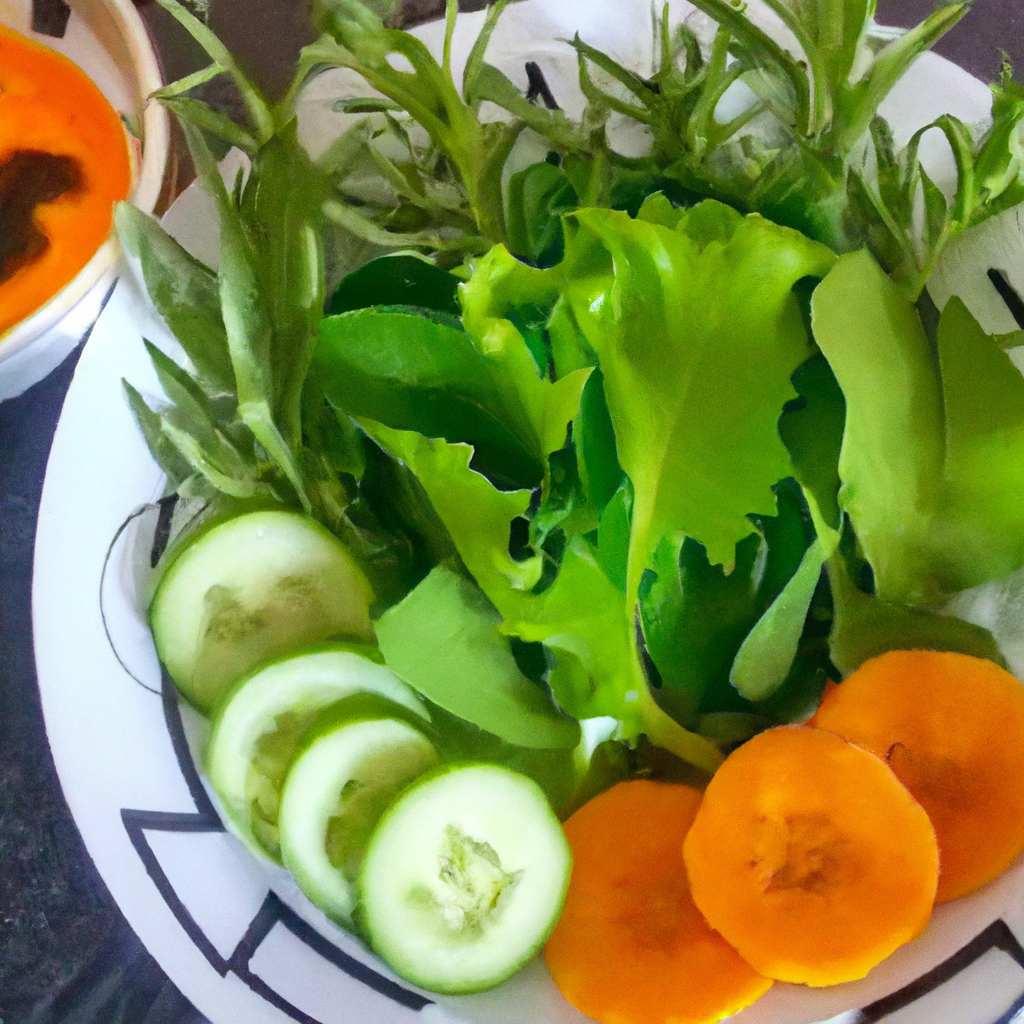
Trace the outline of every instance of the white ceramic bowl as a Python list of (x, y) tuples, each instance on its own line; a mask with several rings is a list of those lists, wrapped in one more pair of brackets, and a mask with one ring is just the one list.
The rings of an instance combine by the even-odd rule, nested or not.
[[(137, 126), (142, 148), (131, 198), (143, 211), (152, 212), (160, 195), (169, 149), (169, 121), (165, 110), (156, 102), (147, 103), (147, 97), (162, 85), (158, 62), (145, 26), (130, 0), (69, 0), (72, 11), (64, 37), (60, 39), (31, 32), (32, 0), (0, 0), (0, 23), (61, 52), (81, 67), (94, 81), (114, 108)], [(76, 277), (37, 311), (0, 336), (0, 400), (16, 396), (55, 368), (69, 354), (94, 321), (113, 279), (118, 252), (113, 236), (106, 241)]]

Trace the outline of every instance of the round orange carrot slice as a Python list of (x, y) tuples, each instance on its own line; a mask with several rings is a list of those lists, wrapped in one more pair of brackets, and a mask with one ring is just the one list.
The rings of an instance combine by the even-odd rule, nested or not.
[(605, 1024), (712, 1024), (752, 1003), (769, 988), (772, 982), (756, 973), (704, 920), (691, 898), (679, 850), (701, 802), (700, 792), (686, 786), (638, 780), (621, 783), (587, 803), (564, 825), (573, 853), (573, 872), (565, 908), (544, 952), (548, 967), (565, 997), (582, 1012)]
[(964, 655), (917, 650), (890, 652), (867, 662), (842, 683), (830, 688), (812, 724), (836, 733), (882, 757), (930, 815), (940, 849), (939, 902), (972, 892), (1005, 870), (1024, 848), (1024, 685), (992, 662)]
[(891, 952), (920, 933), (930, 917), (938, 878), (938, 852), (934, 832), (925, 812), (881, 759), (833, 734), (810, 728), (785, 726), (762, 733), (730, 755), (713, 778), (683, 848), (694, 900), (709, 922), (760, 973), (779, 980), (821, 986), (859, 979)]

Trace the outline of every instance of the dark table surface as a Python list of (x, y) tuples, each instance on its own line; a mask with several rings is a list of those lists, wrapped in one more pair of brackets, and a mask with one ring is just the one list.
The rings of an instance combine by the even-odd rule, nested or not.
[[(95, 871), (64, 802), (46, 740), (34, 670), (30, 600), (33, 545), (37, 511), (50, 444), (79, 351), (24, 396), (0, 404), (0, 1024), (201, 1024), (204, 1019), (166, 978), (132, 932)], [(290, 78), (292, 60), (310, 32), (304, 0), (212, 0), (210, 23), (269, 93), (279, 93)], [(999, 71), (1002, 48), (1024, 69), (1024, 0), (977, 0), (974, 12), (941, 43), (938, 50), (987, 81)], [(156, 39), (168, 80), (200, 67), (201, 54), (152, 0), (136, 0)], [(918, 21), (934, 7), (933, 0), (880, 0), (878, 20), (901, 25)], [(436, 0), (410, 0), (406, 7), (415, 18), (429, 17)]]

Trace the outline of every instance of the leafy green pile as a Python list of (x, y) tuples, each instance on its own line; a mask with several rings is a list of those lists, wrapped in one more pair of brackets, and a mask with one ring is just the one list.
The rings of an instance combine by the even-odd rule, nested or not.
[[(866, 0), (768, 1), (804, 49), (805, 63), (793, 58), (739, 10), (719, 0), (698, 3), (719, 25), (707, 51), (688, 27), (660, 19), (661, 69), (648, 81), (575, 40), (587, 110), (580, 123), (535, 105), (484, 58), (503, 1), (492, 7), (458, 89), (449, 61), (456, 6), (450, 3), (443, 60), (354, 0), (326, 0), (316, 8), (324, 36), (304, 52), (293, 89), (270, 107), (201, 24), (163, 0), (205, 46), (215, 63), (160, 95), (182, 120), (203, 186), (216, 201), (222, 227), (219, 271), (201, 266), (149, 219), (123, 205), (117, 227), (186, 358), (182, 365), (150, 346), (165, 401), (149, 403), (126, 383), (131, 405), (171, 489), (225, 503), (280, 502), (312, 513), (347, 543), (375, 585), (381, 649), (411, 683), (435, 690), (433, 648), (485, 694), (543, 688), (575, 719), (614, 718), (620, 740), (647, 739), (709, 773), (727, 748), (772, 723), (798, 720), (813, 712), (827, 679), (890, 647), (927, 646), (1000, 657), (988, 632), (936, 611), (948, 595), (1024, 566), (1024, 383), (1003, 350), (1024, 338), (988, 338), (961, 303), (913, 305), (943, 246), (959, 232), (1024, 198), (1020, 137), (1024, 93), (1006, 74), (995, 89), (994, 126), (977, 141), (953, 118), (939, 119), (959, 161), (959, 193), (950, 205), (919, 166), (916, 138), (898, 155), (876, 108), (913, 59), (966, 11), (951, 4), (902, 38), (879, 43)], [(346, 106), (365, 115), (314, 164), (298, 144), (294, 105), (308, 76), (325, 65), (357, 70), (375, 93)], [(245, 99), (250, 124), (234, 125), (188, 93), (221, 71), (233, 76)], [(614, 153), (607, 128), (613, 111), (649, 126), (652, 153), (638, 160)], [(346, 276), (325, 308), (329, 270), (355, 241), (392, 250)], [(552, 158), (509, 176), (514, 143), (528, 128), (548, 140)], [(713, 116), (725, 91), (742, 79), (760, 99), (726, 125)], [(240, 147), (250, 162), (233, 183), (223, 183), (210, 150), (214, 140)], [(512, 119), (485, 125), (478, 116), (484, 100), (504, 106)], [(521, 746), (527, 718), (490, 730)]]

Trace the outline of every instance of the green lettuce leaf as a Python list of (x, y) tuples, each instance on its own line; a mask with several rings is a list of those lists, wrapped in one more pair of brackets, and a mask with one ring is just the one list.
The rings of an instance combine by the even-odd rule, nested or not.
[(773, 696), (784, 684), (796, 657), (813, 596), (817, 587), (826, 556), (826, 551), (820, 540), (816, 540), (806, 552), (797, 571), (743, 642), (732, 665), (730, 680), (741, 695), (752, 701), (763, 701)]
[(839, 471), (842, 483), (838, 501), (849, 517), (874, 573), (879, 598), (910, 603), (933, 598), (928, 553), (932, 516), (941, 483), (944, 444), (942, 398), (932, 351), (916, 310), (866, 251), (843, 256), (812, 296), (813, 333), (845, 395), (846, 417)]
[(935, 604), (947, 595), (1015, 571), (1024, 561), (1024, 381), (997, 338), (986, 336), (961, 301), (950, 300), (939, 322), (936, 353), (914, 308), (866, 252), (844, 256), (812, 296), (814, 334), (845, 395), (846, 419), (839, 467), (841, 508), (848, 514), (873, 573), (876, 595), (883, 601), (907, 604)]
[(802, 486), (818, 536), (837, 540), (842, 521), (838, 498), (840, 480), (838, 468), (846, 415), (843, 394), (827, 361), (819, 351), (793, 374), (793, 383), (800, 397), (788, 406), (779, 421), (779, 432), (790, 454), (795, 477)]
[(842, 553), (838, 552), (829, 560), (828, 573), (834, 604), (834, 623), (829, 642), (831, 660), (845, 677), (868, 660), (891, 650), (920, 649), (957, 652), (1006, 664), (990, 630), (954, 616), (941, 614), (926, 608), (916, 608), (883, 600), (860, 590), (852, 580)]
[(342, 280), (331, 299), (328, 309), (330, 316), (355, 310), (384, 305), (403, 305), (438, 311), (458, 317), (460, 310), (457, 296), (459, 281), (455, 275), (441, 269), (422, 257), (409, 254), (397, 254), (379, 257), (363, 265)]
[(939, 367), (942, 375), (946, 454), (944, 471), (945, 483), (940, 521), (937, 525), (934, 542), (953, 557), (947, 573), (959, 589), (1006, 576), (1024, 564), (1024, 378), (996, 339), (986, 335), (961, 300), (954, 297), (948, 302), (941, 317), (938, 334)]
[(681, 215), (675, 231), (614, 212), (587, 209), (568, 216), (563, 288), (577, 322), (599, 359), (620, 462), (635, 488), (627, 602), (631, 608), (643, 572), (661, 538), (691, 536), (705, 546), (712, 563), (731, 564), (736, 544), (750, 532), (748, 513), (775, 513), (774, 483), (791, 473), (790, 459), (776, 426), (785, 403), (796, 396), (789, 378), (811, 351), (793, 286), (804, 277), (825, 275), (835, 259), (826, 248), (755, 216), (745, 218), (723, 204), (707, 201)]
[[(756, 529), (736, 545), (731, 573), (709, 562), (705, 548), (689, 537), (680, 545), (664, 538), (655, 553), (653, 571), (645, 574), (639, 604), (647, 649), (662, 679), (657, 701), (683, 724), (695, 724), (710, 714), (762, 712), (774, 716), (776, 709), (755, 708), (753, 701), (764, 701), (785, 683), (800, 645), (817, 574), (804, 566), (815, 540), (805, 515), (800, 486), (789, 478), (776, 485), (778, 516), (756, 518)], [(805, 601), (792, 608), (792, 588), (798, 587)], [(771, 686), (764, 682), (767, 665), (772, 664)], [(761, 683), (747, 685), (755, 676)]]
[(544, 691), (521, 673), (505, 636), (500, 633), (501, 617), (472, 582), (445, 566), (438, 566), (400, 603), (387, 611), (374, 625), (386, 664), (419, 692), (449, 712), (514, 745), (537, 749), (574, 748), (580, 740), (579, 723), (560, 714)]
[(589, 369), (581, 369), (555, 382), (543, 379), (531, 348), (514, 321), (529, 322), (538, 308), (550, 307), (557, 296), (557, 277), (519, 264), (503, 249), (495, 248), (482, 262), (471, 283), (462, 289), (463, 325), (443, 314), (401, 307), (376, 307), (347, 312), (324, 320), (314, 363), (326, 395), (339, 407), (399, 429), (411, 429), (455, 443), (464, 442), (475, 447), (477, 465), (492, 479), (506, 487), (537, 486), (545, 476), (547, 456), (565, 445), (569, 422), (576, 416)]

